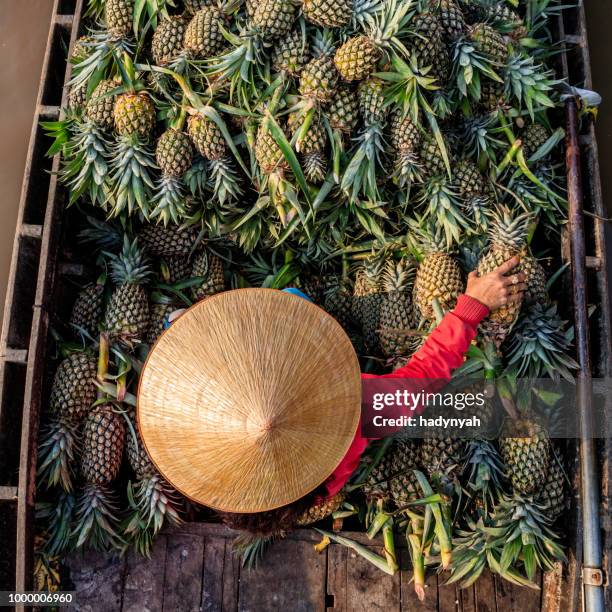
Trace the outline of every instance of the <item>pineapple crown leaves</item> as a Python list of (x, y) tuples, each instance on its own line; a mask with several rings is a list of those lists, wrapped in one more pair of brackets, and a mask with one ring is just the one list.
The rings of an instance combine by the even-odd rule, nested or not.
[(468, 446), (466, 461), (463, 467), (463, 472), (468, 474), (467, 486), (469, 490), (483, 497), (483, 501), (490, 502), (495, 502), (497, 497), (497, 493), (502, 490), (502, 483), (504, 475), (504, 469), (502, 460), (496, 448), (493, 443), (487, 440), (471, 440)]
[(262, 559), (266, 551), (274, 541), (274, 536), (270, 536), (266, 537), (253, 535), (245, 533), (236, 537), (233, 542), (232, 547), (232, 553), (240, 558), (241, 566), (249, 570), (257, 568), (258, 564)]
[(416, 268), (414, 260), (409, 257), (404, 257), (399, 260), (395, 261), (391, 259), (386, 262), (383, 274), (383, 286), (386, 291), (409, 291), (412, 287), (416, 273)]
[(49, 534), (44, 543), (43, 549), (46, 554), (52, 557), (62, 555), (72, 550), (73, 546), (71, 528), (74, 517), (76, 502), (76, 497), (71, 493), (67, 493), (62, 490), (55, 499), (49, 502), (36, 503), (36, 519), (42, 521), (46, 526), (45, 532)]
[(453, 78), (459, 91), (464, 97), (469, 95), (473, 100), (480, 100), (480, 82), (481, 74), (494, 81), (503, 83), (503, 79), (501, 79), (493, 69), (487, 57), (480, 53), (471, 41), (460, 40), (455, 44), (453, 52)]
[(444, 230), (439, 224), (435, 224), (432, 219), (427, 219), (417, 215), (414, 219), (408, 219), (407, 222), (409, 229), (409, 233), (407, 239), (414, 254), (418, 261), (422, 261), (427, 256), (436, 253), (446, 253), (451, 254), (454, 250), (454, 242), (449, 243)]
[(579, 369), (577, 362), (568, 355), (573, 339), (573, 328), (566, 328), (567, 322), (562, 320), (558, 315), (556, 305), (546, 306), (539, 304), (534, 304), (521, 314), (513, 330), (508, 347), (508, 368), (516, 371), (518, 376), (526, 376), (532, 378), (541, 378), (544, 374), (554, 380), (558, 380), (562, 377), (571, 383), (575, 382), (571, 371)]
[(89, 215), (86, 218), (87, 226), (80, 231), (77, 236), (80, 242), (84, 244), (92, 244), (98, 249), (104, 251), (118, 252), (122, 247), (124, 243), (124, 237), (123, 230), (117, 221), (104, 222)]
[(492, 222), (489, 231), (489, 241), (491, 245), (502, 245), (514, 249), (519, 250), (527, 245), (529, 237), (528, 234), (530, 226), (534, 220), (534, 215), (530, 211), (518, 212), (504, 205), (498, 205), (490, 214)]
[(375, 27), (377, 15), (383, 10), (385, 4), (385, 0), (353, 0), (353, 9), (351, 17), (350, 28), (354, 31), (363, 30)]
[[(334, 33), (328, 28), (321, 30), (317, 30), (314, 35), (314, 39), (311, 46), (311, 53), (314, 58), (332, 54), (334, 51), (336, 44)], [(302, 35), (304, 41), (305, 39), (305, 28), (301, 19), (302, 29)]]
[(434, 224), (443, 229), (447, 245), (451, 246), (461, 242), (463, 232), (469, 230), (471, 226), (469, 219), (465, 216), (463, 204), (453, 186), (446, 178), (447, 177), (432, 177), (425, 182), (420, 200), (424, 207), (423, 214), (426, 220), (431, 219)]
[(412, 0), (383, 0), (379, 10), (373, 15), (371, 23), (364, 28), (371, 39), (376, 45), (387, 51), (391, 51), (407, 58), (410, 54), (408, 50), (401, 41), (401, 36), (407, 32), (407, 26), (414, 12), (413, 9), (414, 5)]
[(527, 577), (532, 582), (537, 567), (544, 570), (550, 570), (554, 568), (555, 561), (565, 561), (566, 559), (562, 549), (558, 542), (558, 537), (550, 528), (550, 520), (547, 516), (545, 509), (530, 498), (515, 496), (511, 498), (503, 498), (494, 512), (494, 525), (503, 532), (495, 540), (496, 545), (501, 547), (501, 555), (499, 565), (501, 571), (506, 571), (515, 566), (520, 557), (523, 561)]
[(127, 235), (125, 235), (122, 250), (119, 254), (108, 252), (104, 253), (109, 261), (111, 279), (117, 284), (142, 284), (147, 281), (152, 273), (148, 260), (143, 254), (138, 245), (138, 241), (136, 238), (131, 242)]
[(535, 59), (531, 56), (515, 53), (510, 58), (507, 65), (505, 75), (505, 93), (507, 98), (514, 98), (520, 106), (524, 105), (533, 121), (536, 111), (545, 108), (552, 108), (556, 105), (551, 96), (553, 89), (563, 80), (551, 79), (552, 72), (546, 69), (540, 64), (536, 64)]

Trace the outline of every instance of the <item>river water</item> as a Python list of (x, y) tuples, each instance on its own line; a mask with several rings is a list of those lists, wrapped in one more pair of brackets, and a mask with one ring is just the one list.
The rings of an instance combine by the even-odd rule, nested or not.
[[(5, 288), (12, 250), (13, 238), (25, 159), (49, 25), (53, 4), (52, 0), (0, 0), (0, 317), (4, 304)], [(594, 87), (604, 98), (597, 124), (599, 150), (602, 167), (602, 179), (606, 201), (612, 193), (612, 77), (611, 71), (612, 21), (612, 0), (588, 0), (586, 5), (593, 72)]]

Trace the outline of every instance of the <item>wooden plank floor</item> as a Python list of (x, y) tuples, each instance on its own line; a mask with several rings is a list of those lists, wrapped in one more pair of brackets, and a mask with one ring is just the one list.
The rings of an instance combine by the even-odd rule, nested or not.
[[(410, 580), (409, 555), (406, 549), (399, 550), (401, 570), (393, 577), (386, 575), (346, 548), (332, 544), (322, 553), (317, 553), (312, 546), (319, 539), (313, 531), (302, 530), (271, 547), (258, 568), (252, 571), (242, 570), (231, 552), (231, 543), (235, 533), (219, 525), (192, 523), (162, 534), (157, 540), (150, 560), (130, 553), (122, 559), (90, 552), (72, 555), (67, 562), (77, 601), (71, 610), (91, 612), (158, 612), (221, 611), (266, 612), (275, 610), (293, 612), (351, 612), (379, 610), (394, 612), (417, 610), (443, 612), (531, 612), (541, 609), (541, 595), (539, 591), (519, 589), (486, 573), (472, 589), (460, 590), (453, 585), (444, 585), (448, 576), (429, 573), (427, 578), (426, 601), (422, 604), (416, 599)], [(369, 542), (362, 533), (347, 535), (377, 549), (380, 544)]]

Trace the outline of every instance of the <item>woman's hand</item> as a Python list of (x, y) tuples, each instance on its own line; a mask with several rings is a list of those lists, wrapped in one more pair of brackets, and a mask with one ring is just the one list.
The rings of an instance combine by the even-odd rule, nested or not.
[(515, 256), (507, 261), (491, 272), (479, 277), (476, 271), (471, 272), (468, 276), (465, 294), (477, 300), (488, 307), (491, 312), (511, 303), (519, 303), (522, 299), (522, 294), (527, 288), (525, 274), (521, 272), (505, 276), (520, 263), (519, 257)]

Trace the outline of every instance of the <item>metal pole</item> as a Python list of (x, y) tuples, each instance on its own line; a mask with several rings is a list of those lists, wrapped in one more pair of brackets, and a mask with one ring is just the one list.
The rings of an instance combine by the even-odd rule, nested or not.
[(566, 101), (566, 159), (569, 212), (568, 219), (571, 238), (571, 266), (572, 272), (577, 356), (580, 365), (577, 394), (580, 429), (580, 452), (581, 494), (583, 510), (583, 561), (582, 576), (584, 599), (584, 609), (588, 612), (605, 612), (602, 566), (601, 532), (599, 511), (600, 507), (595, 442), (593, 436), (591, 379), (592, 373), (589, 346), (586, 265), (583, 218), (583, 205), (578, 134), (578, 114), (576, 101), (571, 99)]

